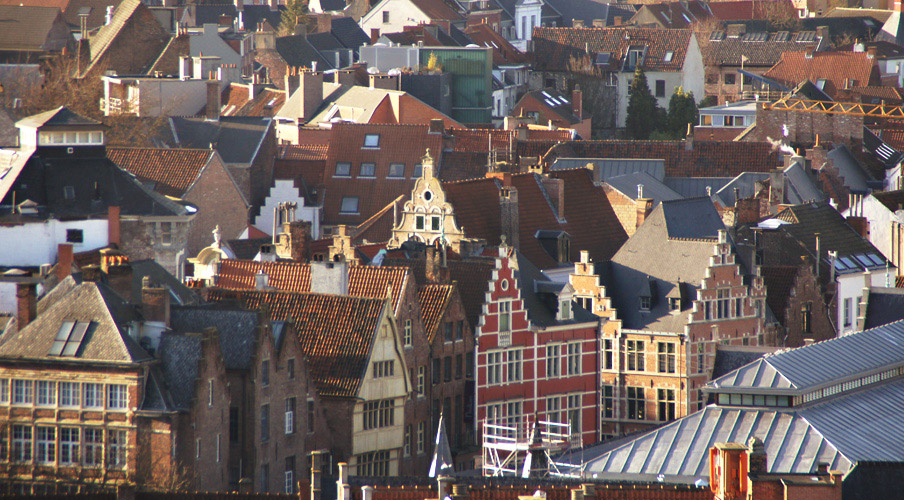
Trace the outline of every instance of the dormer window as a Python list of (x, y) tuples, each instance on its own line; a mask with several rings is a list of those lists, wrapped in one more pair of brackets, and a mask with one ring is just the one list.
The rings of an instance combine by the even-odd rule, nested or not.
[(79, 132), (71, 131), (67, 132), (41, 131), (38, 136), (38, 146), (63, 146), (86, 145), (103, 145), (103, 131), (90, 131)]
[(651, 297), (647, 296), (641, 296), (640, 299), (640, 310), (643, 311), (650, 311), (651, 307)]
[(560, 300), (559, 307), (559, 319), (564, 320), (568, 320), (572, 318), (571, 300)]
[(674, 297), (669, 299), (669, 307), (671, 311), (675, 311), (680, 310), (681, 306), (681, 302), (680, 298), (676, 298)]
[(364, 140), (364, 148), (378, 148), (380, 141), (380, 134), (366, 134)]
[(634, 71), (638, 66), (642, 66), (644, 61), (645, 47), (631, 47), (628, 51), (626, 55), (625, 64), (625, 71)]

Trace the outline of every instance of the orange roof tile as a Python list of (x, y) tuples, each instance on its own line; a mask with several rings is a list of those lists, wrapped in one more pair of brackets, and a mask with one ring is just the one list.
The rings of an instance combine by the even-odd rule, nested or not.
[(298, 145), (285, 145), (280, 147), (278, 159), (287, 160), (304, 160), (308, 161), (315, 160), (325, 160), (327, 157), (328, 145), (324, 144), (302, 144)]
[[(620, 67), (631, 46), (647, 46), (647, 52), (641, 67), (647, 71), (681, 71), (690, 42), (692, 34), (690, 30), (679, 29), (643, 28), (541, 28), (534, 29), (532, 38), (534, 45), (535, 68), (539, 70), (566, 71), (572, 58), (584, 61), (587, 56), (595, 58), (596, 53), (610, 53), (612, 63)], [(666, 60), (666, 52), (672, 52), (672, 59)]]
[(283, 261), (277, 262), (264, 262), (234, 259), (226, 259), (221, 261), (216, 280), (216, 286), (231, 289), (256, 289), (256, 276), (260, 271), (268, 275), (268, 286), (277, 290), (297, 292), (309, 292), (311, 287), (310, 278), (310, 264)]
[(208, 163), (214, 151), (207, 149), (134, 148), (117, 148), (109, 147), (106, 154), (115, 164), (134, 175), (143, 182), (150, 182), (155, 183), (154, 189), (158, 192), (167, 196), (182, 197), (197, 178), (202, 170)]
[(450, 302), (454, 289), (453, 285), (430, 284), (422, 287), (418, 291), (418, 299), (420, 306), (424, 325), (425, 333), (431, 345), (437, 333), (440, 322)]
[[(215, 283), (218, 288), (240, 290), (252, 290), (256, 288), (255, 274), (262, 271), (268, 276), (268, 286), (276, 290), (295, 292), (311, 292), (311, 264), (288, 261), (278, 261), (264, 262), (234, 259), (221, 260)], [(404, 289), (408, 285), (409, 269), (405, 267), (350, 266), (348, 272), (348, 295), (359, 297), (376, 298), (386, 298), (389, 285), (392, 285), (393, 309), (398, 311), (404, 296)], [(332, 240), (322, 240), (330, 244)]]
[(864, 52), (835, 52), (819, 51), (811, 54), (800, 52), (786, 52), (782, 54), (782, 59), (774, 66), (765, 72), (763, 76), (777, 81), (793, 88), (806, 80), (814, 82), (824, 79), (825, 83), (822, 90), (830, 96), (835, 97), (838, 91), (854, 86), (881, 86), (880, 75), (875, 59)]
[(311, 376), (317, 386), (320, 396), (341, 397), (355, 397), (366, 371), (374, 338), (386, 304), (385, 300), (336, 295), (249, 290), (239, 291), (213, 288), (209, 291), (208, 299), (213, 302), (238, 300), (243, 308), (253, 310), (267, 309), (273, 321), (292, 321), (301, 349), (305, 354)]

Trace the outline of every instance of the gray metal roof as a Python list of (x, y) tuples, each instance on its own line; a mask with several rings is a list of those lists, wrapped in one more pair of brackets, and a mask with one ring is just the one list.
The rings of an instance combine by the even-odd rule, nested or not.
[(736, 202), (734, 191), (737, 187), (740, 198), (744, 199), (752, 197), (756, 194), (756, 184), (769, 179), (769, 173), (749, 172), (743, 172), (729, 182), (717, 191), (713, 197), (724, 206), (734, 206)]
[(708, 239), (715, 240), (718, 236), (718, 231), (725, 229), (721, 218), (709, 198), (704, 197), (682, 200), (674, 200), (663, 203), (663, 210), (668, 238), (691, 239)]
[[(711, 196), (728, 184), (733, 179), (728, 177), (666, 177), (663, 181), (665, 184), (685, 198)], [(709, 187), (709, 193), (706, 192)]]
[(815, 180), (807, 171), (804, 165), (799, 162), (795, 162), (784, 170), (785, 184), (784, 194), (786, 202), (790, 204), (799, 204), (814, 201), (822, 201), (827, 197), (818, 186)]
[(870, 192), (867, 182), (873, 180), (847, 146), (841, 144), (827, 154), (827, 158), (832, 160), (833, 165), (838, 171), (844, 185), (850, 190), (855, 193), (866, 194)]
[(643, 198), (652, 199), (655, 205), (662, 201), (678, 199), (683, 198), (680, 194), (676, 192), (663, 183), (646, 172), (640, 171), (617, 176), (609, 178), (605, 182), (618, 191), (630, 198), (636, 200), (639, 193), (639, 186), (643, 186), (641, 194)]
[(805, 392), (826, 385), (886, 369), (891, 366), (904, 364), (904, 322), (897, 322), (888, 325), (794, 349), (766, 355), (759, 360), (711, 382), (706, 386), (718, 389), (793, 389)]
[(770, 473), (811, 473), (819, 463), (828, 463), (830, 469), (848, 472), (859, 462), (904, 462), (904, 419), (901, 412), (904, 407), (904, 378), (889, 380), (865, 389), (844, 394), (798, 409), (769, 409), (726, 407), (713, 405), (641, 436), (587, 461), (585, 474), (589, 477), (630, 479), (662, 477), (663, 481), (691, 483), (708, 478), (708, 451), (717, 442), (745, 443), (751, 436), (763, 440), (768, 459), (767, 468)]
[(594, 183), (604, 182), (613, 177), (638, 172), (645, 172), (661, 182), (665, 175), (665, 159), (630, 159), (582, 158), (557, 158), (550, 168), (554, 170), (561, 170), (586, 167), (589, 163), (593, 165)]

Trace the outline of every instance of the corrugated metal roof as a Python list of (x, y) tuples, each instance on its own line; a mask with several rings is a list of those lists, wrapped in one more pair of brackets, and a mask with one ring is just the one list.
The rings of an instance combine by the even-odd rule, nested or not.
[(711, 382), (707, 386), (722, 389), (740, 388), (763, 389), (795, 389), (806, 391), (831, 383), (882, 370), (894, 365), (904, 364), (904, 320), (877, 328), (828, 340), (799, 348), (766, 355), (765, 357)]

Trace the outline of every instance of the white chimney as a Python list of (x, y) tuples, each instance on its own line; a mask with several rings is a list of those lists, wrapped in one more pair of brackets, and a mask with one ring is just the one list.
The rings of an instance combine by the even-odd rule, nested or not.
[(261, 269), (255, 276), (255, 290), (264, 290), (268, 289), (268, 282), (269, 278), (267, 274)]
[(105, 21), (105, 25), (109, 25), (111, 23), (115, 7), (111, 5), (106, 7)]

